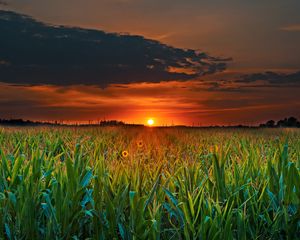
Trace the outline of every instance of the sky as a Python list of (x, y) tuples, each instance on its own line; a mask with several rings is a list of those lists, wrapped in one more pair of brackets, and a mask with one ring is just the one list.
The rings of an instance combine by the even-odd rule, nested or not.
[(74, 0), (1, 0), (0, 5), (0, 29), (1, 33), (0, 70), (0, 118), (20, 118), (47, 121), (63, 120), (72, 122), (93, 120), (114, 119), (125, 121), (129, 123), (145, 123), (148, 118), (154, 118), (157, 125), (183, 124), (208, 125), (254, 124), (271, 119), (277, 120), (289, 116), (300, 117), (300, 97), (298, 93), (300, 89), (300, 5), (299, 0), (246, 1), (230, 0), (226, 1), (216, 0), (207, 1), (189, 0), (88, 0), (84, 1)]

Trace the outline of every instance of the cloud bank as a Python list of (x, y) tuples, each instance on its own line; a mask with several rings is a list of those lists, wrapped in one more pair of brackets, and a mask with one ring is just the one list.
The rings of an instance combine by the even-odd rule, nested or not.
[(283, 85), (287, 86), (292, 85), (299, 85), (300, 87), (300, 71), (292, 73), (278, 73), (270, 71), (265, 71), (267, 72), (260, 73), (256, 73), (244, 75), (238, 80), (237, 79), (237, 83), (250, 83), (259, 81), (263, 81), (274, 86), (279, 85)]
[(193, 79), (203, 75), (215, 73), (226, 69), (226, 62), (230, 60), (211, 56), (203, 52), (189, 49), (182, 49), (169, 46), (157, 41), (146, 39), (140, 36), (123, 35), (115, 33), (71, 27), (46, 25), (27, 16), (8, 11), (0, 11), (0, 30), (1, 34), (0, 43), (1, 47), (0, 56), (0, 81), (8, 83), (39, 85), (43, 84), (58, 85), (73, 85), (77, 84), (105, 86), (113, 83), (156, 82), (174, 80), (184, 80)]

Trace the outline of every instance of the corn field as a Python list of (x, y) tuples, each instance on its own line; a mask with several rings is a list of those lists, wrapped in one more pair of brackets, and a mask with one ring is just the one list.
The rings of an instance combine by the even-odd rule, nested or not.
[(201, 239), (299, 239), (300, 233), (300, 130), (294, 129), (214, 129), (123, 127), (0, 127), (0, 163), (1, 167), (0, 188), (0, 239)]

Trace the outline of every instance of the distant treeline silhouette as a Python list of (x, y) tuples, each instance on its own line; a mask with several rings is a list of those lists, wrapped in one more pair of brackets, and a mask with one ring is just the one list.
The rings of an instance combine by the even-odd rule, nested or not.
[(99, 124), (95, 124), (93, 125), (108, 126), (144, 126), (141, 124), (130, 124), (122, 122), (123, 121), (111, 120), (108, 121), (106, 120), (102, 121), (100, 121)]
[(115, 120), (107, 120), (96, 122), (89, 121), (89, 123), (75, 123), (69, 124), (63, 121), (45, 122), (34, 121), (19, 119), (0, 119), (0, 125), (22, 126), (29, 126), (44, 125), (63, 126), (70, 126), (68, 125), (75, 126), (144, 126), (141, 124), (130, 124)]
[[(36, 126), (40, 125), (59, 126), (145, 126), (142, 124), (129, 124), (121, 121), (115, 120), (104, 120), (96, 122), (89, 121), (89, 123), (75, 123), (69, 124), (65, 122), (61, 121), (60, 122), (56, 121), (52, 122), (44, 122), (34, 121), (19, 119), (0, 119), (0, 125), (17, 126)], [(276, 122), (274, 120), (270, 120), (265, 123), (260, 124), (258, 127), (265, 128), (276, 128), (285, 127), (300, 128), (300, 122), (294, 117), (288, 117), (290, 118), (285, 118)], [(209, 127), (220, 128), (243, 128), (256, 127), (254, 126), (240, 125), (237, 125), (233, 126), (207, 126), (203, 128), (205, 128)], [(176, 125), (173, 127), (187, 127), (189, 126), (180, 125)]]
[(296, 119), (298, 118), (292, 117), (288, 117), (290, 118), (285, 118), (276, 122), (274, 120), (270, 120), (265, 123), (258, 125), (261, 127), (275, 128), (284, 127), (295, 127), (300, 128), (300, 122)]
[(2, 125), (6, 125), (23, 126), (30, 126), (44, 124), (50, 124), (50, 123), (34, 122), (34, 121), (19, 119), (0, 119), (0, 124)]

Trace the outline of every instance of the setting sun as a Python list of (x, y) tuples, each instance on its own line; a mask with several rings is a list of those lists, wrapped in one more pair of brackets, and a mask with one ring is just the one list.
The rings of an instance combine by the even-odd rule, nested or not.
[(150, 127), (151, 126), (154, 124), (154, 120), (152, 119), (148, 119), (147, 123)]

